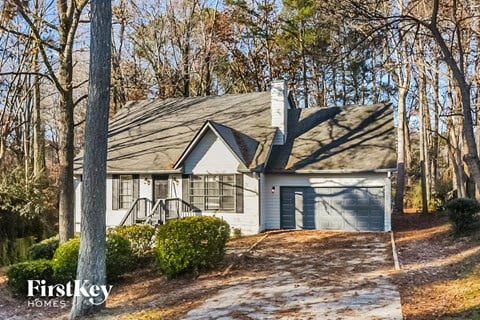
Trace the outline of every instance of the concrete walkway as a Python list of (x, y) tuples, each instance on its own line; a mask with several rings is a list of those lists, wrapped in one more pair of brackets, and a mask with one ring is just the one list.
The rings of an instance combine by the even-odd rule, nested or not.
[(190, 311), (183, 319), (195, 320), (200, 319), (386, 319), (402, 319), (401, 306), (399, 293), (387, 274), (393, 267), (389, 238), (384, 234), (367, 234), (343, 233), (331, 234), (318, 232), (294, 233), (283, 235), (273, 235), (264, 240), (256, 249), (249, 253), (252, 262), (252, 272), (243, 272), (241, 277), (228, 284), (223, 284), (222, 289), (195, 309)]

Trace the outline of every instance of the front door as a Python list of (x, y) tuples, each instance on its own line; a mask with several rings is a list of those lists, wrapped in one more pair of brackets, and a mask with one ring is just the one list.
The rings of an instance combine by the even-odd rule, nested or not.
[(169, 197), (168, 178), (167, 174), (166, 176), (154, 176), (153, 179), (153, 204), (154, 202), (155, 204), (158, 199), (165, 199)]

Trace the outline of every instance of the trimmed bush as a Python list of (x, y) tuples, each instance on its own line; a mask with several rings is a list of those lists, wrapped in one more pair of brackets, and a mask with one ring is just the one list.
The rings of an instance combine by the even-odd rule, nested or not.
[(55, 252), (59, 245), (59, 241), (58, 236), (55, 236), (50, 238), (42, 240), (41, 242), (35, 244), (28, 249), (27, 255), (30, 260), (45, 259), (52, 259)]
[(29, 261), (11, 265), (7, 272), (8, 281), (7, 284), (10, 291), (16, 295), (26, 297), (28, 288), (27, 284), (27, 280), (44, 280), (48, 283), (52, 282), (53, 272), (52, 266), (50, 261), (45, 259), (41, 259), (39, 260)]
[(154, 256), (155, 238), (155, 234), (156, 230), (155, 227), (147, 225), (130, 225), (128, 226), (119, 226), (115, 228), (110, 230), (109, 232), (114, 234), (118, 234), (130, 241), (133, 256), (136, 263), (140, 264), (146, 261), (152, 260)]
[[(126, 271), (130, 270), (132, 263), (132, 256), (130, 244), (128, 240), (117, 234), (107, 234), (106, 253), (106, 265), (107, 281), (115, 281)], [(73, 281), (76, 277), (79, 250), (80, 246), (80, 238), (73, 238), (58, 247), (58, 248), (55, 252), (52, 262), (55, 280), (58, 282), (65, 283), (69, 281)]]
[(465, 235), (480, 229), (480, 217), (478, 213), (480, 212), (480, 203), (473, 199), (463, 198), (460, 198), (449, 201), (446, 205), (446, 208), (453, 226), (453, 230), (455, 235)]
[(225, 246), (229, 238), (230, 232), (230, 228), (227, 222), (214, 217), (198, 216), (171, 220), (166, 224), (160, 227), (157, 234), (157, 240), (156, 255), (158, 259), (160, 269), (170, 278), (174, 277), (187, 273), (196, 273), (202, 270), (212, 267), (223, 260), (225, 252)]
[(55, 252), (52, 261), (52, 266), (54, 273), (55, 280), (60, 283), (65, 283), (73, 280), (76, 278), (76, 274), (80, 244), (80, 238), (76, 237), (64, 243), (59, 246)]
[(133, 258), (132, 253), (130, 241), (118, 234), (107, 234), (106, 253), (106, 263), (107, 281), (113, 281), (118, 280), (123, 273), (132, 269)]

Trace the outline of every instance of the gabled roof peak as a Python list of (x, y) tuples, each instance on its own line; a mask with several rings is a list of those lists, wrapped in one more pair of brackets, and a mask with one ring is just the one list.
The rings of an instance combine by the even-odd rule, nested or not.
[(189, 155), (195, 148), (197, 144), (201, 141), (206, 132), (210, 130), (222, 141), (237, 159), (243, 165), (245, 169), (249, 168), (253, 161), (259, 142), (251, 137), (236, 130), (230, 127), (208, 119), (195, 135), (174, 165), (174, 169), (178, 169)]

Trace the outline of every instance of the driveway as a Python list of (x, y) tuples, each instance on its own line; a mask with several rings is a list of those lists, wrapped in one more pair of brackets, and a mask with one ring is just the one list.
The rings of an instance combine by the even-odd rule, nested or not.
[(252, 250), (244, 249), (235, 266), (230, 271), (233, 275), (237, 272), (239, 277), (229, 276), (221, 285), (222, 289), (187, 314), (183, 319), (350, 319), (402, 319), (400, 296), (389, 275), (393, 268), (390, 239), (389, 234), (379, 233), (358, 233), (307, 231), (273, 233), (266, 237)]

